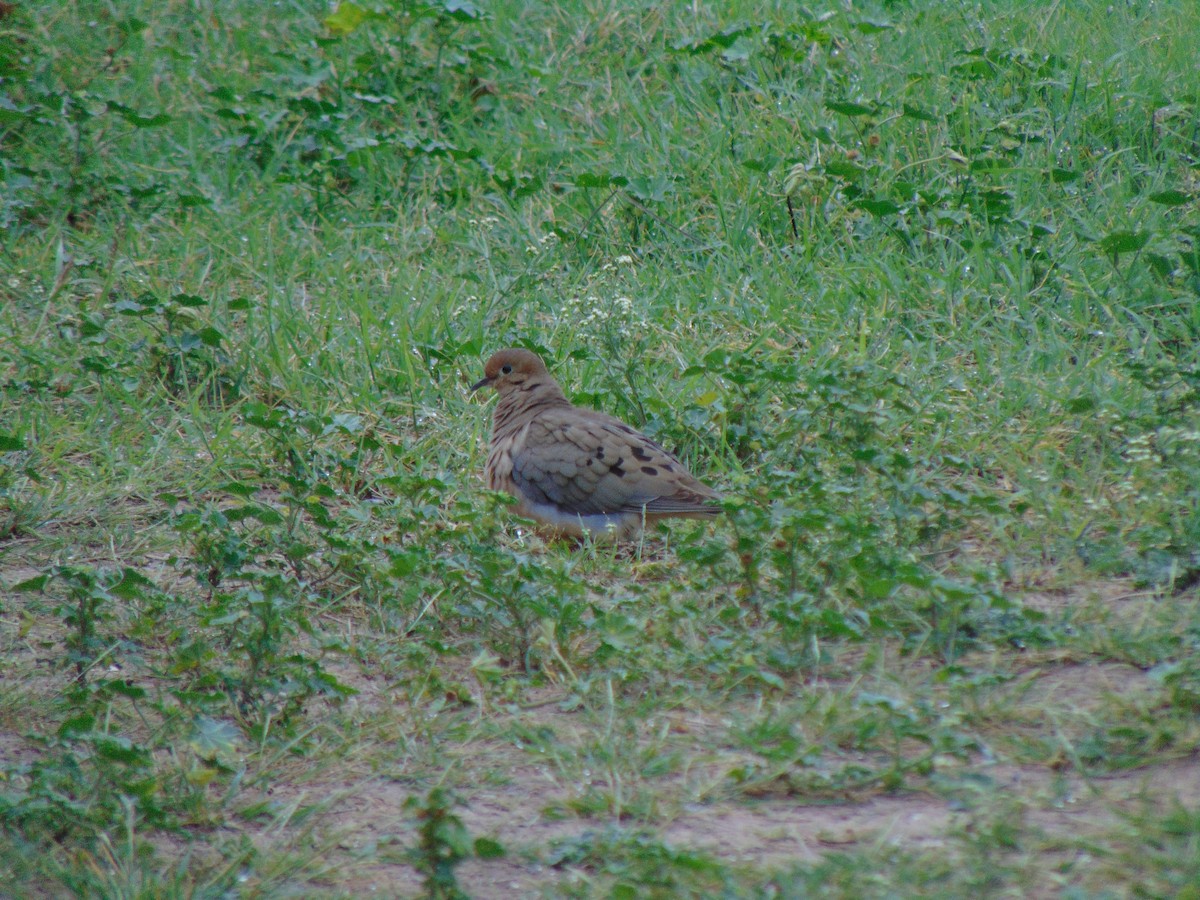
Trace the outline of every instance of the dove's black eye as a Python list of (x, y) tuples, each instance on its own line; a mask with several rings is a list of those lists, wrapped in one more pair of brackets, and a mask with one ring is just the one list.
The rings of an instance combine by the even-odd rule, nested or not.
[(500, 370), (502, 374), (511, 374), (512, 370), (512, 365), (503, 365)]

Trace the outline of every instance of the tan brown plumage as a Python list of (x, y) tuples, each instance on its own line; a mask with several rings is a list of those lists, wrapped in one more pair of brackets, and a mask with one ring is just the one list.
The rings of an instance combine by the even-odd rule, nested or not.
[(668, 517), (711, 517), (720, 513), (719, 495), (690, 474), (684, 465), (660, 445), (612, 416), (572, 405), (537, 355), (521, 348), (497, 351), (485, 364), (485, 377), (472, 387), (472, 392), (491, 385), (499, 396), (485, 471), (488, 488), (509, 493), (518, 500), (517, 512), (538, 522), (550, 534), (580, 537), (585, 534), (625, 541), (639, 533), (645, 522)]

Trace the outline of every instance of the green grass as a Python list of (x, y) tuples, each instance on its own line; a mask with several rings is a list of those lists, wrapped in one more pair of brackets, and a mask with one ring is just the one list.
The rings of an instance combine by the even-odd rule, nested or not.
[[(561, 4), (417, 2), (331, 7), (316, 3), (77, 2), (0, 5), (0, 864), (28, 896), (353, 896), (366, 892), (501, 896), (1196, 896), (1200, 733), (1200, 78), (1193, 51), (1200, 15), (1193, 3)], [(481, 482), (490, 410), (467, 390), (492, 350), (518, 344), (542, 353), (571, 396), (650, 432), (729, 498), (718, 524), (672, 523), (632, 549), (543, 546)]]

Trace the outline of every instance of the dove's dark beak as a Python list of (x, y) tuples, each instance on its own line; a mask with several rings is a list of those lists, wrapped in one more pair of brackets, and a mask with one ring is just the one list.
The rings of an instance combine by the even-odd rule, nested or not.
[(480, 389), (490, 385), (494, 382), (492, 378), (485, 377), (473, 385), (470, 390), (472, 394)]

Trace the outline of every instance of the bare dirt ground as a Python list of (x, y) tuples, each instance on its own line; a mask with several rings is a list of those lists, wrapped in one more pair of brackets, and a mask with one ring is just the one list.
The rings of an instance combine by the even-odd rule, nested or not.
[[(931, 792), (915, 791), (893, 796), (878, 794), (837, 801), (787, 796), (687, 805), (659, 826), (660, 837), (673, 848), (695, 850), (763, 872), (818, 862), (825, 854), (889, 845), (912, 853), (950, 847), (952, 832), (970, 827), (974, 816)], [(570, 868), (555, 868), (542, 861), (545, 848), (605, 828), (603, 820), (559, 819), (545, 811), (562, 807), (563, 792), (536, 767), (515, 764), (505, 770), (510, 782), (502, 787), (457, 791), (465, 803), (457, 811), (471, 835), (496, 837), (509, 851), (503, 859), (465, 862), (457, 870), (459, 884), (471, 898), (541, 897), (560, 880), (573, 878)], [(1087, 779), (1031, 766), (994, 765), (981, 769), (1004, 791), (1025, 803), (1024, 826), (1050, 838), (1103, 834), (1124, 813), (1143, 809), (1147, 803), (1164, 808), (1175, 802), (1193, 806), (1200, 802), (1200, 760), (1193, 756), (1134, 771)], [(412, 842), (411, 823), (402, 811), (412, 786), (376, 782), (340, 787), (351, 793), (335, 806), (342, 836), (337, 850), (353, 854), (364, 846), (392, 836), (402, 843)], [(338, 891), (386, 896), (418, 896), (421, 881), (410, 865), (399, 859), (392, 865), (349, 866), (353, 878), (331, 882)], [(1047, 896), (1055, 895), (1060, 886), (1049, 878), (1042, 888)]]

